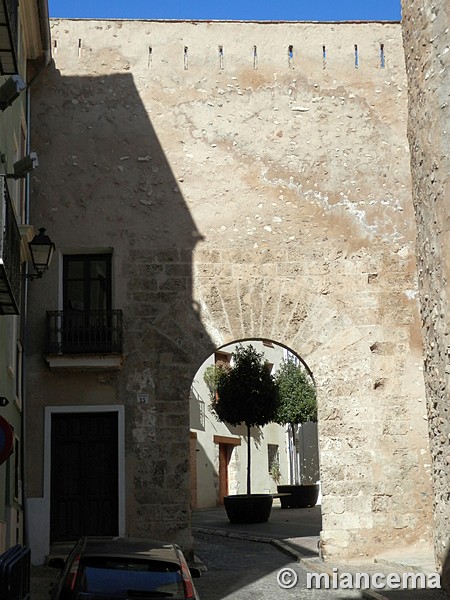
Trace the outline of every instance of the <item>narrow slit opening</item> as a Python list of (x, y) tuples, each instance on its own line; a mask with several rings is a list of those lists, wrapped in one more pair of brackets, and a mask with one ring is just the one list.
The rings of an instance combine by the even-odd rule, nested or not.
[(184, 69), (187, 70), (188, 68), (188, 48), (186, 45), (184, 48)]
[(382, 42), (380, 45), (380, 66), (381, 68), (385, 68), (385, 56), (384, 45)]
[(152, 66), (152, 59), (153, 51), (152, 46), (149, 46), (148, 49), (148, 68), (151, 68)]
[(253, 47), (253, 65), (254, 69), (257, 69), (258, 64), (258, 60), (257, 47), (255, 44)]
[(323, 69), (327, 68), (326, 67), (327, 55), (326, 51), (326, 47), (324, 44), (322, 47), (322, 51)]
[(356, 43), (354, 46), (354, 52), (355, 64), (355, 68), (359, 68), (359, 58), (358, 47)]
[(289, 45), (288, 48), (288, 64), (289, 68), (292, 68), (294, 55), (294, 49), (293, 45)]
[(223, 46), (221, 45), (218, 46), (219, 58), (219, 68), (222, 70), (224, 67), (224, 53)]

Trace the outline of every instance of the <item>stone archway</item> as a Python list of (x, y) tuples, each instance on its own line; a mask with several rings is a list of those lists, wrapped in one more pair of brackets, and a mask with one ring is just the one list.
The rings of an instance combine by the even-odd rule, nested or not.
[[(414, 334), (417, 323), (417, 303), (404, 293), (402, 277), (395, 283), (395, 274), (406, 267), (403, 258), (393, 259), (386, 272), (372, 272), (373, 254), (361, 252), (328, 260), (324, 251), (321, 262), (315, 254), (308, 261), (303, 248), (296, 253), (276, 250), (253, 251), (247, 255), (248, 263), (233, 262), (233, 253), (221, 252), (220, 261), (212, 262), (210, 253), (197, 251), (195, 264), (198, 272), (213, 269), (223, 274), (215, 279), (199, 276), (194, 279), (195, 296), (201, 319), (212, 340), (220, 346), (238, 339), (264, 338), (280, 340), (305, 360), (313, 372), (318, 391), (320, 460), (323, 485), (323, 552), (326, 557), (374, 556), (377, 552), (429, 537), (431, 528), (429, 498), (429, 464), (420, 347)], [(379, 279), (390, 282), (389, 287), (383, 286)]]

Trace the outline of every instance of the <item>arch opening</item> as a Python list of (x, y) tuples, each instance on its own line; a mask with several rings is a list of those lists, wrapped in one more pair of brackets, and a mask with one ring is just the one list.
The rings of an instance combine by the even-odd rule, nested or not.
[(224, 495), (246, 493), (247, 459), (248, 444), (251, 444), (251, 485), (253, 493), (277, 493), (279, 485), (296, 484), (315, 484), (320, 482), (317, 422), (296, 423), (294, 427), (270, 422), (262, 427), (252, 427), (249, 441), (245, 424), (233, 426), (218, 420), (212, 407), (215, 392), (211, 379), (216, 365), (233, 365), (233, 354), (238, 346), (251, 346), (262, 356), (274, 378), (284, 362), (291, 361), (301, 369), (315, 388), (315, 383), (312, 371), (304, 359), (283, 343), (265, 338), (242, 338), (216, 348), (198, 369), (192, 383), (190, 394), (191, 468), (191, 508), (209, 508), (222, 505)]

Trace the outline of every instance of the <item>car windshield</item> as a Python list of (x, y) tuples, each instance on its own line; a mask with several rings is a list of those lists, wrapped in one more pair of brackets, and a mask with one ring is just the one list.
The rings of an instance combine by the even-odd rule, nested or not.
[(79, 585), (80, 599), (87, 600), (91, 598), (125, 598), (129, 599), (164, 598), (170, 598), (174, 600), (184, 600), (184, 589), (180, 569), (176, 563), (129, 558), (87, 557), (81, 560)]

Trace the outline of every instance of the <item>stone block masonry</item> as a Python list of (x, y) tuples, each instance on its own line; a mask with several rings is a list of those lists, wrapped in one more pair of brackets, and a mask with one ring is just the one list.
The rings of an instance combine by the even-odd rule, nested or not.
[[(34, 91), (34, 145), (41, 163), (32, 180), (32, 218), (49, 226), (61, 252), (113, 252), (114, 304), (125, 311), (125, 358), (123, 370), (108, 381), (108, 402), (123, 404), (126, 410), (126, 520), (129, 533), (165, 535), (189, 544), (189, 388), (199, 366), (214, 349), (238, 340), (263, 337), (288, 346), (307, 362), (317, 383), (319, 404), (319, 438), (323, 500), (322, 553), (332, 560), (366, 556), (431, 537), (431, 487), (415, 257), (415, 230), (406, 124), (407, 91), (400, 24), (392, 23), (339, 24), (53, 20), (54, 65), (44, 73)], [(63, 402), (93, 403), (100, 383), (82, 373), (48, 374), (42, 360), (42, 347), (36, 338), (31, 347), (28, 389), (36, 420), (45, 403), (61, 402), (61, 386), (66, 391)], [(33, 287), (29, 326), (38, 328), (46, 302), (57, 306), (60, 273), (48, 273), (48, 289)], [(43, 464), (38, 454), (29, 461), (31, 496), (39, 497)], [(134, 406), (135, 391), (148, 394), (149, 404)], [(74, 396), (76, 388), (85, 390), (81, 399)]]
[(436, 557), (440, 566), (447, 560), (444, 583), (450, 590), (449, 559), (450, 517), (450, 433), (449, 416), (450, 334), (449, 325), (450, 245), (449, 241), (450, 201), (450, 60), (449, 44), (450, 8), (446, 0), (403, 2), (403, 34), (409, 86), (409, 122), (408, 133), (411, 150), (411, 169), (413, 177), (413, 195), (418, 231), (417, 254), (425, 361), (425, 375), (433, 472)]

